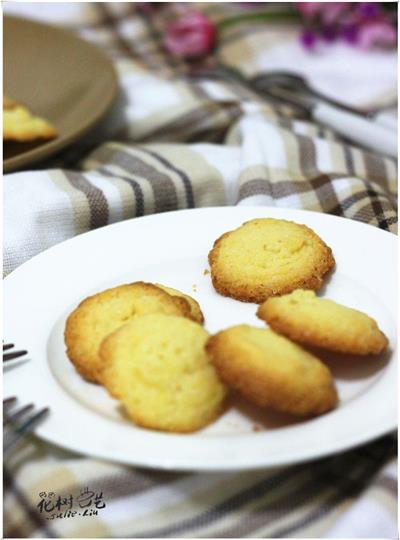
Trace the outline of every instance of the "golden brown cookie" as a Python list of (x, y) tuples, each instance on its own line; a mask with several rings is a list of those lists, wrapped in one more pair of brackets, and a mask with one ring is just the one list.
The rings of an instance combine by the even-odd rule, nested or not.
[(210, 338), (205, 347), (222, 380), (229, 386), (243, 394), (248, 400), (262, 407), (266, 407), (300, 416), (319, 415), (331, 409), (337, 404), (337, 394), (330, 371), (320, 360), (290, 341), (269, 329), (261, 329), (242, 324), (220, 332)]
[(215, 243), (209, 255), (212, 281), (215, 289), (221, 294), (246, 302), (261, 303), (269, 297), (290, 292), (296, 288), (317, 289), (322, 285), (323, 277), (335, 264), (331, 250), (316, 233), (306, 226), (289, 221), (269, 218), (248, 221), (238, 228), (222, 235)]
[(46, 120), (31, 113), (28, 108), (4, 96), (3, 99), (3, 139), (24, 142), (33, 141), (39, 139), (52, 139), (56, 137), (57, 133), (54, 127)]
[(65, 331), (65, 341), (67, 348), (67, 355), (80, 374), (88, 380), (101, 383), (102, 364), (98, 352), (101, 341), (108, 335), (137, 315), (160, 312), (169, 315), (175, 315), (189, 317), (191, 313), (189, 304), (182, 298), (175, 297), (170, 295), (154, 285), (142, 282), (131, 283), (108, 289), (83, 300), (67, 319)]
[(156, 283), (155, 285), (163, 290), (169, 294), (173, 296), (177, 296), (185, 299), (188, 303), (190, 307), (191, 313), (190, 318), (196, 322), (200, 324), (204, 324), (204, 317), (199, 304), (195, 299), (190, 296), (183, 293), (173, 288), (169, 287)]
[(369, 316), (359, 311), (344, 306), (327, 299), (318, 298), (313, 291), (297, 290), (290, 294), (279, 297), (269, 299), (259, 307), (257, 314), (259, 318), (267, 322), (273, 330), (297, 342), (334, 351), (361, 355), (378, 354), (388, 346), (388, 340), (378, 327), (377, 323)]
[(202, 326), (186, 318), (156, 314), (137, 317), (108, 336), (101, 344), (100, 355), (106, 367), (103, 374), (104, 384), (113, 396), (120, 399), (126, 411), (136, 424), (152, 429), (175, 432), (189, 432), (197, 430), (205, 426), (216, 418), (220, 412), (226, 389), (219, 379), (205, 351), (204, 346), (209, 336)]

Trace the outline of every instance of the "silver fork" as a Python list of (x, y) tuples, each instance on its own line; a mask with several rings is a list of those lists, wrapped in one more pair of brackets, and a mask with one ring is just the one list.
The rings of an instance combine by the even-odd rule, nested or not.
[(3, 452), (5, 454), (18, 443), (23, 436), (31, 431), (50, 412), (48, 407), (43, 408), (38, 411), (34, 411), (34, 405), (30, 404), (20, 407), (15, 407), (17, 402), (17, 398), (13, 396), (3, 400)]
[[(6, 362), (26, 355), (28, 351), (24, 350), (10, 350), (14, 348), (14, 344), (10, 343), (8, 344), (3, 344), (3, 362)], [(7, 352), (5, 351), (10, 351), (11, 352)]]

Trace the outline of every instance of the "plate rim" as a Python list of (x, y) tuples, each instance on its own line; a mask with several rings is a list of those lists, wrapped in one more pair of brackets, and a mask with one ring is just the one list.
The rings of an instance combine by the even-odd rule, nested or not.
[(114, 101), (118, 92), (119, 84), (118, 76), (113, 63), (110, 58), (106, 55), (102, 49), (91, 42), (80, 37), (76, 33), (69, 29), (27, 18), (11, 15), (3, 15), (3, 25), (7, 24), (7, 20), (19, 24), (25, 24), (36, 27), (41, 32), (49, 31), (61, 34), (69, 40), (73, 40), (79, 43), (82, 48), (88, 49), (101, 60), (107, 69), (111, 78), (111, 82), (107, 96), (100, 103), (96, 113), (88, 117), (86, 121), (82, 123), (80, 128), (67, 135), (45, 142), (40, 146), (4, 160), (3, 161), (3, 173), (11, 173), (34, 164), (43, 159), (50, 157), (73, 142), (78, 140), (101, 120), (110, 108)]
[(375, 233), (387, 235), (395, 240), (399, 238), (393, 232), (382, 229), (374, 225), (342, 216), (338, 216), (317, 211), (293, 208), (286, 208), (275, 206), (270, 206), (264, 205), (262, 206), (212, 206), (206, 207), (188, 208), (173, 210), (134, 217), (105, 225), (104, 226), (89, 230), (66, 239), (47, 248), (25, 261), (5, 276), (4, 281), (6, 280), (16, 272), (32, 261), (36, 261), (39, 257), (43, 256), (52, 249), (61, 249), (65, 244), (69, 244), (89, 235), (95, 235), (102, 234), (104, 230), (109, 230), (137, 220), (147, 220), (155, 217), (168, 216), (172, 214), (194, 212), (206, 210), (217, 211), (229, 209), (230, 210), (235, 208), (240, 209), (253, 208), (257, 211), (280, 210), (310, 215), (319, 215), (334, 220), (340, 220), (348, 222), (352, 224), (352, 226), (367, 227), (375, 231)]

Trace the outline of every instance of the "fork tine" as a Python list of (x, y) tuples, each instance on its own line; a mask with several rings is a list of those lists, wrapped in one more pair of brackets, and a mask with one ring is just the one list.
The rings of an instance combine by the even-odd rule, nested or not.
[(21, 351), (17, 351), (9, 353), (3, 354), (3, 362), (5, 362), (19, 357), (23, 356), (27, 354), (27, 351), (25, 350)]
[(29, 432), (46, 416), (49, 411), (49, 407), (45, 407), (35, 414), (31, 416), (20, 426), (14, 431), (9, 432), (4, 438), (3, 443), (3, 451), (6, 452), (12, 448), (23, 436), (25, 434)]
[(37, 425), (37, 424), (43, 417), (47, 415), (49, 411), (49, 407), (45, 407), (35, 414), (26, 420), (22, 425), (17, 428), (17, 432), (22, 434), (30, 430)]
[(9, 350), (10, 349), (14, 347), (14, 344), (10, 344), (12, 343), (8, 344), (3, 344), (3, 351)]
[(5, 426), (19, 419), (29, 411), (33, 408), (34, 404), (29, 404), (25, 406), (18, 409), (14, 412), (9, 415), (5, 414), (4, 413), (3, 422), (3, 426)]
[(3, 400), (3, 408), (7, 408), (6, 409), (11, 406), (11, 405), (17, 401), (17, 398), (14, 396), (7, 398)]

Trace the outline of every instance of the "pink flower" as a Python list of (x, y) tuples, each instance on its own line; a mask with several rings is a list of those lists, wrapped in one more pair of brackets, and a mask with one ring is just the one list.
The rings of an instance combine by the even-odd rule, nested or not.
[(348, 11), (351, 10), (352, 6), (345, 2), (328, 2), (323, 4), (324, 6), (321, 15), (322, 22), (326, 25), (331, 25), (338, 21), (343, 14)]
[(183, 13), (179, 19), (170, 23), (167, 27), (164, 45), (169, 52), (175, 55), (189, 59), (203, 56), (210, 52), (215, 45), (216, 35), (216, 30), (214, 24), (208, 20), (205, 16), (197, 12), (191, 10)]
[(396, 45), (397, 37), (397, 33), (394, 27), (389, 22), (381, 21), (376, 21), (364, 25), (359, 29), (358, 38), (358, 42), (359, 46), (365, 49), (368, 49), (375, 46), (390, 48)]
[(322, 10), (324, 3), (322, 2), (297, 2), (293, 5), (302, 14), (307, 17), (307, 16), (312, 17), (317, 14)]

